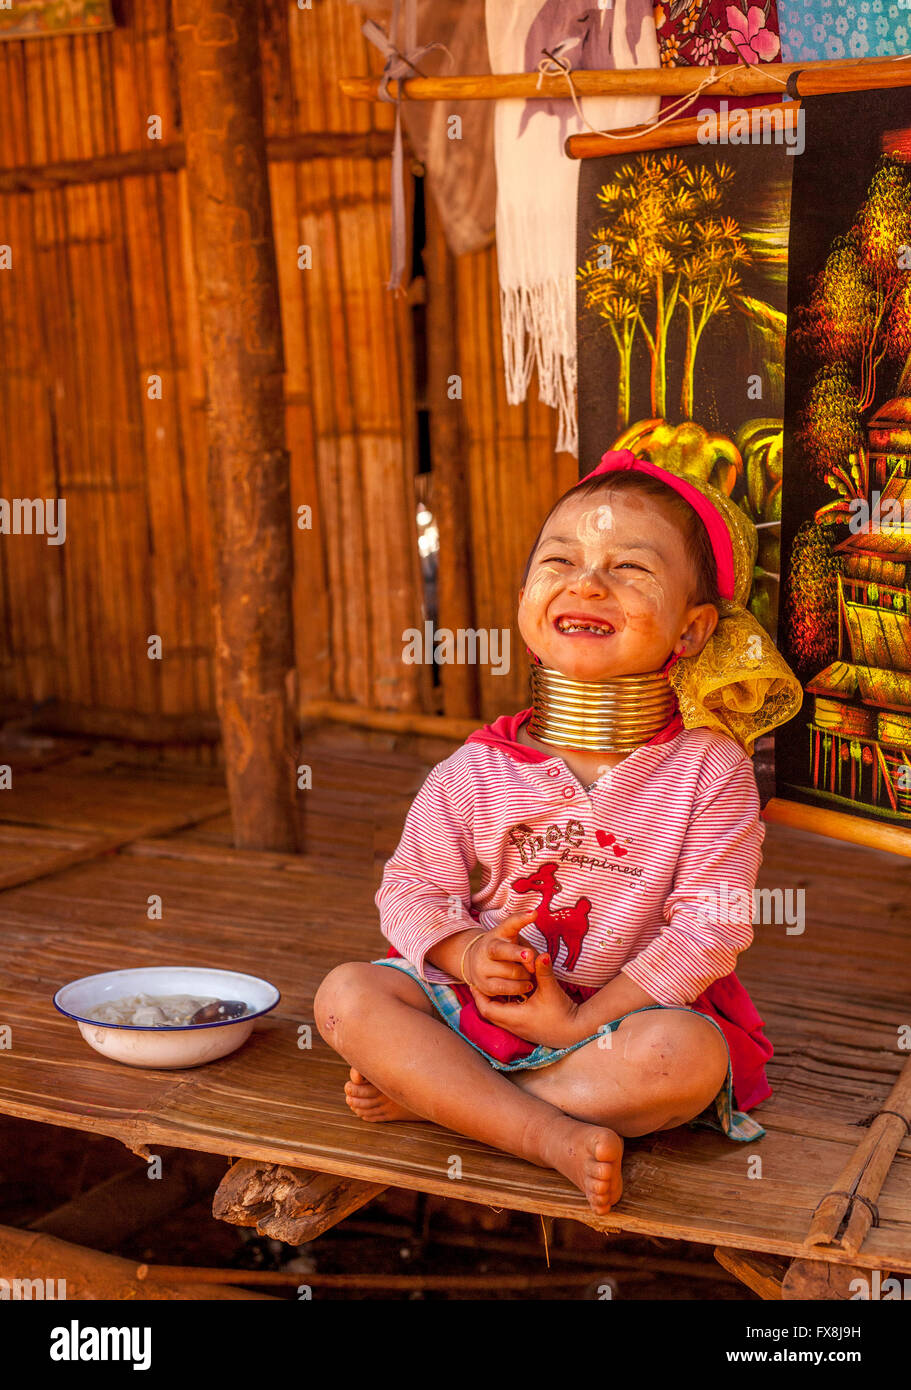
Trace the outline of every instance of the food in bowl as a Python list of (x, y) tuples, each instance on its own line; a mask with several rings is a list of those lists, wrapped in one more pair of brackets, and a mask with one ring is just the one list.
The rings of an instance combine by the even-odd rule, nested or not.
[(202, 998), (184, 994), (154, 996), (142, 993), (95, 1005), (92, 1014), (92, 1021), (111, 1024), (148, 1027), (177, 1027), (242, 1017), (250, 1010), (242, 1001), (225, 1001), (211, 997)]
[[(259, 977), (231, 970), (183, 966), (152, 966), (109, 971), (72, 981), (59, 989), (52, 1000), (57, 1010), (75, 1023), (87, 1045), (111, 1060), (138, 1067), (167, 1068), (196, 1067), (228, 1055), (247, 1041), (257, 1021), (273, 1010), (281, 998), (276, 986)], [(171, 1002), (177, 997), (198, 1006), (194, 1022), (112, 1022), (103, 1018), (111, 1005), (117, 1011), (134, 1004), (134, 1019), (142, 1008), (162, 1009), (162, 1001)]]

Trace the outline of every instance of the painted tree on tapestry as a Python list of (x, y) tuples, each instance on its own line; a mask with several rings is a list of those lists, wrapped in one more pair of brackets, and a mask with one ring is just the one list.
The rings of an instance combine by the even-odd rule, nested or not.
[(898, 396), (911, 392), (911, 207), (911, 177), (906, 163), (883, 154), (872, 177), (867, 194), (847, 234), (836, 238), (807, 305), (797, 310), (792, 340), (819, 362), (794, 438), (808, 461), (838, 497), (816, 515), (819, 522), (849, 517), (852, 499), (865, 497), (869, 486), (868, 454), (864, 438), (864, 415), (874, 403), (884, 363), (900, 363)]
[(801, 622), (792, 630), (793, 652), (803, 666), (817, 669), (832, 657), (838, 642), (838, 613), (832, 602), (833, 589), (841, 572), (841, 564), (834, 552), (834, 544), (827, 530), (805, 521), (798, 531), (791, 549), (790, 566), (791, 583), (800, 595)]
[(591, 255), (577, 272), (586, 306), (605, 321), (618, 350), (620, 378), (617, 406), (617, 429), (624, 430), (630, 423), (630, 381), (633, 339), (638, 328), (644, 335), (651, 361), (651, 414), (665, 418), (668, 387), (667, 345), (671, 322), (678, 311), (685, 324), (685, 349), (680, 386), (680, 410), (684, 419), (692, 418), (696, 353), (706, 327), (714, 315), (726, 315), (741, 284), (737, 266), (752, 259), (734, 218), (720, 216), (725, 190), (735, 177), (733, 168), (719, 160), (710, 171), (706, 166), (688, 167), (674, 152), (659, 156), (643, 155), (621, 168), (611, 183), (602, 187), (597, 199), (606, 216), (593, 234)]

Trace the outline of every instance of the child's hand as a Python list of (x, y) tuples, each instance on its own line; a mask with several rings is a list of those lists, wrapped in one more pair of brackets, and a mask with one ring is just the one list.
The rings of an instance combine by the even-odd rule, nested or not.
[(534, 972), (535, 950), (518, 940), (520, 930), (534, 920), (538, 909), (531, 909), (510, 916), (492, 930), (484, 932), (466, 952), (463, 967), (465, 980), (474, 990), (488, 997), (505, 995), (523, 997), (534, 989)]
[(486, 998), (475, 988), (472, 993), (478, 1011), (485, 1020), (505, 1028), (527, 1042), (560, 1049), (580, 1041), (577, 1005), (571, 1000), (554, 975), (552, 963), (548, 955), (540, 953), (534, 961), (537, 987), (530, 997), (508, 1003), (503, 1003)]

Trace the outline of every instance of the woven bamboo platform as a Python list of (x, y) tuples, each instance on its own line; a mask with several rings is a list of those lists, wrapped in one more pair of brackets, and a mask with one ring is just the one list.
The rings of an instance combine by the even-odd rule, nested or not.
[[(0, 1051), (0, 1112), (114, 1137), (139, 1154), (160, 1145), (278, 1163), (501, 1207), (572, 1218), (601, 1230), (642, 1233), (794, 1258), (804, 1253), (810, 1219), (885, 1100), (907, 1057), (897, 1046), (898, 1029), (909, 1021), (908, 860), (769, 824), (760, 885), (806, 890), (804, 935), (787, 936), (784, 925), (761, 927), (740, 972), (759, 1007), (777, 1051), (769, 1070), (775, 1096), (756, 1112), (769, 1133), (759, 1145), (737, 1145), (717, 1135), (684, 1129), (628, 1143), (623, 1201), (606, 1219), (592, 1217), (583, 1199), (560, 1175), (528, 1165), (429, 1124), (372, 1126), (356, 1121), (343, 1102), (344, 1063), (323, 1044), (313, 1024), (312, 997), (323, 975), (339, 961), (385, 954), (372, 897), (410, 801), (428, 769), (453, 745), (322, 727), (307, 738), (318, 777), (307, 801), (308, 854), (298, 857), (232, 850), (219, 774), (194, 768), (158, 774), (84, 756), (14, 770), (14, 789), (0, 798), (0, 858), (16, 883), (0, 893), (5, 968), (0, 983), (0, 1022), (12, 1028), (12, 1048)], [(238, 1054), (183, 1073), (131, 1069), (102, 1059), (52, 1007), (52, 994), (64, 982), (95, 971), (158, 963), (210, 964), (258, 973), (275, 982), (283, 998)], [(850, 1264), (911, 1274), (911, 1142), (903, 1141), (878, 1199), (879, 1219)], [(163, 920), (147, 920), (147, 898), (162, 896)], [(462, 1180), (449, 1179), (449, 1157), (462, 1156)], [(299, 1047), (304, 1023), (312, 1028), (312, 1047)], [(762, 1157), (762, 1177), (749, 1176), (753, 1156)], [(825, 1260), (847, 1262), (836, 1250)]]

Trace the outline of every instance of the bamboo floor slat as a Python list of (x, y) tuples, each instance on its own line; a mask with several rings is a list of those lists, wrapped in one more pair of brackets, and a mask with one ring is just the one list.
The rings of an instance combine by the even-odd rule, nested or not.
[[(775, 1095), (755, 1112), (768, 1132), (759, 1144), (739, 1145), (709, 1132), (681, 1129), (628, 1143), (623, 1201), (607, 1218), (597, 1219), (565, 1180), (432, 1125), (369, 1126), (355, 1119), (343, 1102), (346, 1065), (318, 1038), (311, 1003), (320, 980), (336, 962), (385, 955), (373, 900), (381, 864), (376, 845), (394, 846), (407, 806), (432, 763), (445, 753), (425, 742), (345, 732), (341, 740), (320, 730), (311, 743), (314, 789), (308, 793), (308, 854), (301, 858), (234, 851), (220, 817), (171, 836), (137, 839), (124, 851), (0, 893), (0, 923), (6, 967), (0, 980), (0, 1021), (12, 1027), (12, 1049), (0, 1051), (0, 1112), (115, 1137), (136, 1151), (166, 1145), (295, 1165), (506, 1208), (574, 1218), (605, 1231), (626, 1231), (783, 1255), (839, 1260), (839, 1253), (805, 1248), (809, 1220), (887, 1095), (906, 1058), (898, 1039), (910, 1019), (911, 957), (908, 947), (910, 866), (905, 859), (769, 824), (759, 885), (805, 891), (805, 931), (788, 936), (784, 924), (761, 926), (739, 972), (757, 1003), (777, 1052), (768, 1069)], [(92, 1052), (50, 1002), (61, 983), (95, 971), (166, 962), (219, 965), (264, 975), (280, 987), (282, 1000), (237, 1054), (197, 1070), (173, 1073), (121, 1067)], [(17, 791), (4, 800), (0, 855), (56, 852), (54, 841), (104, 829), (129, 814), (152, 818), (181, 794), (197, 796), (206, 788), (170, 777), (156, 781), (110, 768), (95, 777), (64, 764), (44, 772), (44, 802), (25, 776), (19, 786), (27, 813), (16, 821)], [(850, 1263), (911, 1274), (911, 1141), (903, 1141), (879, 1198), (880, 1220)], [(147, 898), (154, 892), (162, 897), (162, 920), (146, 919)], [(448, 1178), (453, 1153), (462, 1159), (462, 1180)], [(312, 1028), (312, 1047), (298, 1047), (304, 1023)], [(762, 1158), (762, 1177), (750, 1177), (751, 1157)]]
[[(136, 838), (169, 833), (224, 810), (227, 800), (224, 790), (215, 785), (202, 784), (178, 785), (178, 794), (162, 797), (160, 779), (126, 779), (73, 760), (65, 766), (37, 768), (15, 774), (16, 808), (23, 816), (22, 824), (11, 824), (0, 816), (0, 891), (119, 850)], [(50, 816), (49, 828), (37, 828), (32, 820)], [(108, 818), (101, 835), (94, 826), (98, 819)], [(13, 801), (10, 797), (1, 809), (10, 815)], [(89, 825), (95, 833), (84, 833)]]
[(0, 797), (0, 822), (90, 832), (98, 836), (125, 833), (153, 822), (211, 808), (213, 814), (226, 804), (224, 785), (201, 779), (164, 779), (159, 773), (131, 770), (127, 776), (112, 769), (94, 769), (89, 760), (74, 760), (56, 765), (13, 775), (13, 787)]
[(12, 874), (39, 872), (47, 865), (64, 854), (83, 849), (98, 841), (98, 836), (87, 832), (43, 829), (32, 826), (21, 826), (0, 822), (0, 878)]

